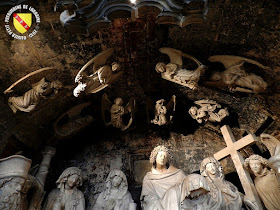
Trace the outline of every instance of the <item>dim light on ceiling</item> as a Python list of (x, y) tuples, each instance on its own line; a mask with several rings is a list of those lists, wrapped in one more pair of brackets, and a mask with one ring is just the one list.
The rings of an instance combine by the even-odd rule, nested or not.
[(136, 4), (136, 0), (131, 0), (129, 1), (133, 4)]

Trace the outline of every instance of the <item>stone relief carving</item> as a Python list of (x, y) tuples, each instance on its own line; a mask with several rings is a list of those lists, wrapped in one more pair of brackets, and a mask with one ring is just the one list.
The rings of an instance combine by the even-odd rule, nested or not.
[[(120, 65), (115, 62), (114, 62), (109, 66), (110, 65), (105, 65), (107, 59), (113, 54), (114, 50), (113, 48), (108, 48), (110, 49), (105, 50), (97, 55), (85, 64), (75, 77), (75, 83), (78, 83), (77, 87), (74, 89), (73, 94), (76, 98), (77, 97), (84, 91), (87, 93), (95, 93), (100, 91), (105, 88), (110, 84), (114, 82), (123, 72), (118, 72), (120, 69)], [(84, 71), (88, 68), (92, 63), (93, 65), (93, 74), (89, 75), (85, 75)]]
[(29, 174), (30, 169), (31, 165), (31, 160), (20, 155), (14, 155), (6, 158), (0, 159), (0, 210), (37, 210), (41, 209), (41, 203), (43, 199), (44, 193), (44, 186), (46, 178), (50, 164), (52, 158), (55, 153), (55, 148), (47, 147), (43, 153), (43, 159), (38, 171), (35, 177)]
[(225, 55), (217, 55), (209, 57), (210, 62), (220, 62), (225, 66), (226, 70), (222, 72), (217, 72), (212, 75), (211, 80), (215, 82), (207, 82), (210, 84), (222, 87), (226, 86), (232, 91), (237, 91), (251, 93), (255, 93), (264, 92), (268, 85), (261, 77), (256, 75), (252, 73), (248, 73), (243, 69), (243, 65), (245, 62), (256, 65), (263, 69), (269, 68), (264, 66), (258, 62), (247, 58), (237, 56)]
[[(102, 117), (105, 124), (107, 126), (111, 125), (116, 128), (120, 128), (123, 131), (129, 128), (132, 123), (134, 116), (136, 103), (134, 98), (131, 98), (129, 102), (128, 102), (126, 106), (123, 106), (123, 102), (122, 98), (117, 98), (114, 100), (114, 104), (111, 102), (106, 94), (103, 94), (102, 99), (101, 109), (102, 111)], [(123, 116), (126, 114), (130, 114), (130, 118), (128, 123), (125, 125), (123, 122)], [(110, 122), (106, 122), (106, 116), (106, 111), (110, 111)]]
[[(178, 169), (173, 166), (173, 158), (170, 153), (169, 149), (164, 146), (157, 146), (152, 150), (150, 157), (150, 161), (153, 165), (151, 171), (146, 174), (143, 181), (141, 196), (140, 195), (141, 205), (143, 210), (174, 210), (178, 209), (178, 203), (180, 203), (181, 196), (179, 194), (173, 193), (174, 191), (173, 187), (177, 184), (182, 182), (184, 180), (185, 176), (182, 170)], [(169, 194), (171, 196), (165, 196), (165, 194)], [(170, 192), (166, 191), (170, 190)]]
[(154, 119), (150, 121), (152, 123), (160, 126), (162, 125), (166, 125), (172, 122), (173, 116), (175, 111), (176, 103), (176, 97), (177, 96), (173, 95), (167, 104), (164, 99), (157, 100), (155, 106), (153, 102), (149, 97), (146, 101), (146, 110), (148, 119), (150, 119), (150, 111), (153, 110), (154, 112)]
[(204, 99), (196, 101), (194, 103), (200, 106), (199, 108), (195, 106), (193, 106), (189, 109), (189, 113), (193, 119), (197, 120), (198, 123), (207, 122), (207, 121), (214, 122), (220, 122), (227, 116), (229, 116), (229, 112), (228, 112), (227, 108), (222, 109), (220, 104), (212, 100)]
[[(193, 89), (197, 88), (200, 77), (204, 74), (206, 67), (200, 62), (195, 58), (187, 54), (185, 54), (178, 50), (171, 48), (159, 48), (160, 52), (168, 55), (170, 60), (170, 63), (166, 64), (161, 62), (157, 64), (155, 69), (159, 73), (161, 73), (162, 78), (170, 81), (187, 87), (191, 89)], [(184, 70), (182, 57), (185, 57), (195, 62), (198, 66), (195, 70), (189, 70), (185, 69)]]
[(210, 192), (212, 199), (216, 201), (216, 203), (220, 203), (220, 208), (222, 209), (233, 210), (240, 210), (242, 206), (242, 199), (241, 195), (236, 186), (235, 186), (230, 182), (225, 180), (224, 177), (222, 166), (220, 164), (216, 159), (212, 157), (209, 157), (204, 159), (201, 163), (200, 170), (200, 172), (202, 176), (206, 177), (207, 180), (210, 188)]
[(75, 106), (70, 109), (59, 117), (54, 124), (54, 128), (55, 134), (58, 138), (65, 138), (75, 134), (79, 132), (89, 125), (94, 120), (93, 116), (82, 111), (84, 110), (90, 106), (90, 103), (83, 103)]
[(56, 182), (57, 186), (57, 188), (51, 191), (44, 205), (43, 210), (73, 210), (71, 209), (80, 210), (85, 210), (85, 201), (83, 193), (77, 188), (82, 185), (82, 173), (80, 169), (76, 167), (71, 167), (64, 170)]
[(8, 102), (9, 106), (15, 114), (17, 111), (30, 112), (36, 108), (36, 107), (39, 103), (41, 99), (49, 95), (58, 93), (58, 90), (62, 88), (63, 86), (61, 82), (57, 80), (55, 81), (49, 82), (44, 78), (42, 78), (38, 83), (32, 84), (32, 89), (26, 92), (23, 96), (13, 97), (9, 97)]
[(92, 210), (136, 210), (136, 205), (133, 200), (129, 191), (128, 190), (128, 186), (127, 179), (125, 175), (121, 170), (115, 169), (109, 173), (109, 174), (106, 180), (106, 186), (105, 190), (100, 193), (94, 206)]
[(252, 172), (255, 176), (254, 183), (257, 191), (265, 206), (268, 210), (276, 209), (280, 209), (280, 184), (275, 173), (275, 171), (271, 170), (268, 169), (268, 160), (258, 155), (251, 155), (249, 158), (245, 159), (244, 167)]

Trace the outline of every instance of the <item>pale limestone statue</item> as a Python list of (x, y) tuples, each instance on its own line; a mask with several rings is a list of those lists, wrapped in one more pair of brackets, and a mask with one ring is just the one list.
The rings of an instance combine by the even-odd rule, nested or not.
[(60, 21), (63, 26), (67, 25), (67, 23), (68, 25), (70, 20), (71, 22), (71, 19), (76, 17), (76, 12), (74, 12), (74, 13), (70, 15), (69, 10), (64, 10), (60, 15)]
[(175, 111), (176, 101), (176, 97), (174, 94), (169, 101), (168, 103), (163, 99), (156, 101), (156, 104), (154, 108), (154, 112), (155, 116), (153, 120), (151, 120), (151, 123), (159, 125), (159, 126), (168, 124), (171, 122), (172, 122), (173, 115)]
[(203, 99), (204, 100), (200, 100), (193, 102), (201, 107), (192, 106), (189, 110), (189, 113), (193, 119), (197, 120), (198, 123), (207, 122), (207, 121), (214, 122), (220, 122), (227, 116), (229, 116), (229, 112), (228, 112), (227, 108), (222, 109), (221, 106), (221, 105), (214, 101), (213, 100)]
[[(134, 98), (131, 98), (129, 102), (128, 102), (126, 106), (123, 106), (123, 102), (122, 98), (117, 98), (114, 100), (114, 104), (110, 101), (107, 95), (108, 94), (103, 94), (101, 107), (103, 120), (106, 126), (112, 125), (112, 126), (116, 128), (120, 128), (123, 131), (129, 128), (133, 121), (135, 111), (135, 107), (136, 103)], [(130, 118), (127, 124), (124, 124), (123, 120), (123, 116), (127, 114), (129, 114)], [(106, 122), (106, 111), (110, 111), (110, 122)]]
[(246, 71), (242, 69), (243, 65), (245, 62), (253, 64), (263, 69), (269, 68), (264, 66), (258, 62), (247, 58), (237, 56), (225, 55), (218, 55), (209, 57), (210, 62), (222, 62), (226, 70), (222, 72), (217, 72), (212, 75), (211, 80), (219, 86), (226, 86), (232, 91), (237, 91), (251, 93), (255, 93), (264, 92), (268, 85), (261, 77), (256, 75), (252, 73), (246, 73)]
[(269, 151), (271, 156), (268, 160), (268, 166), (274, 170), (278, 176), (279, 184), (280, 182), (280, 141), (273, 136), (268, 134), (262, 133), (260, 136), (262, 143), (267, 147)]
[(92, 210), (136, 210), (136, 205), (133, 200), (129, 191), (128, 190), (128, 186), (127, 179), (125, 175), (121, 170), (115, 169), (109, 173), (109, 174), (106, 180), (106, 189), (100, 193), (94, 206)]
[(207, 210), (213, 210), (224, 209), (222, 208), (221, 207), (221, 201), (214, 198), (210, 195), (210, 188), (207, 180), (202, 176), (198, 174), (189, 174), (184, 180), (182, 184), (181, 190), (182, 194), (181, 199), (181, 210), (192, 210), (196, 209)]
[[(161, 73), (162, 78), (170, 81), (187, 87), (191, 89), (193, 89), (197, 88), (200, 77), (204, 74), (206, 67), (200, 62), (195, 58), (189, 55), (185, 54), (178, 50), (171, 48), (159, 48), (160, 52), (168, 55), (170, 60), (170, 64), (166, 64), (161, 62), (157, 64), (155, 69), (159, 73)], [(182, 57), (185, 57), (195, 62), (198, 66), (195, 70), (188, 70), (183, 68), (183, 64)]]
[(38, 171), (35, 177), (29, 174), (31, 164), (31, 160), (20, 155), (14, 155), (6, 158), (0, 159), (0, 210), (41, 210), (41, 204), (44, 194), (44, 186), (51, 160), (55, 152), (55, 148), (47, 147), (43, 153), (43, 159)]
[(242, 199), (241, 194), (238, 190), (236, 186), (235, 186), (230, 182), (225, 180), (223, 172), (222, 167), (218, 161), (214, 158), (213, 157), (209, 157), (204, 159), (201, 163), (200, 170), (201, 175), (205, 177), (206, 177), (207, 180), (210, 188), (210, 193), (213, 199), (218, 203), (220, 202), (220, 209), (225, 210), (240, 210), (242, 206)]
[(84, 111), (88, 109), (90, 105), (90, 103), (83, 103), (75, 106), (70, 109), (59, 117), (54, 124), (54, 130), (56, 137), (61, 138), (65, 138), (74, 135), (82, 130), (92, 123), (94, 119), (93, 116)]
[[(140, 199), (141, 201), (141, 205), (143, 210), (174, 210), (178, 209), (178, 203), (180, 203), (181, 195), (172, 193), (176, 184), (180, 183), (184, 180), (185, 176), (182, 170), (178, 169), (173, 166), (173, 158), (169, 151), (169, 149), (164, 146), (157, 146), (152, 150), (150, 157), (150, 162), (153, 165), (151, 171), (146, 174), (143, 181), (142, 190)], [(170, 188), (170, 196), (164, 196)]]
[(49, 82), (44, 78), (42, 78), (39, 82), (32, 85), (32, 89), (26, 92), (23, 96), (15, 97), (9, 97), (8, 102), (9, 106), (15, 114), (19, 109), (19, 111), (28, 112), (34, 110), (39, 103), (42, 98), (45, 97), (51, 93), (54, 92), (55, 94), (59, 92), (57, 91), (62, 88), (62, 83), (58, 81)]
[[(110, 65), (105, 65), (107, 59), (113, 54), (114, 50), (113, 48), (109, 48), (100, 53), (93, 58), (87, 63), (86, 63), (78, 73), (75, 78), (75, 83), (78, 83), (77, 87), (74, 89), (73, 94), (76, 98), (77, 97), (84, 91), (87, 93), (94, 93), (98, 92), (107, 87), (120, 76), (123, 72), (119, 72), (120, 68), (120, 65), (115, 62), (114, 62)], [(93, 72), (94, 73), (89, 76), (84, 74), (84, 72), (92, 63), (93, 65)]]
[(268, 164), (267, 159), (264, 158), (258, 155), (251, 155), (249, 158), (245, 159), (244, 167), (252, 171), (255, 176), (254, 183), (257, 191), (265, 206), (268, 210), (279, 210), (280, 208), (280, 184), (277, 179), (277, 177), (275, 173), (275, 171), (271, 170), (268, 169)]
[(82, 177), (81, 173), (82, 173), (80, 169), (76, 167), (71, 167), (64, 170), (56, 182), (57, 186), (57, 188), (51, 191), (44, 205), (43, 210), (85, 210), (85, 201), (83, 193), (77, 188), (82, 185)]

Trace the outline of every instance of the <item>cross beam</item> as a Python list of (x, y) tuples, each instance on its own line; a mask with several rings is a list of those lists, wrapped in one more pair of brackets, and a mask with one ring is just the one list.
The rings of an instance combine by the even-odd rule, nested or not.
[(246, 197), (251, 201), (257, 206), (259, 210), (263, 210), (263, 208), (253, 182), (248, 171), (243, 168), (244, 159), (238, 151), (246, 146), (250, 145), (257, 141), (256, 135), (250, 134), (237, 141), (235, 139), (229, 126), (228, 125), (224, 125), (221, 129), (222, 134), (227, 145), (228, 146), (215, 154), (214, 155), (215, 159), (219, 160), (224, 158), (230, 155), (232, 159), (234, 164), (240, 180), (243, 188), (245, 192)]

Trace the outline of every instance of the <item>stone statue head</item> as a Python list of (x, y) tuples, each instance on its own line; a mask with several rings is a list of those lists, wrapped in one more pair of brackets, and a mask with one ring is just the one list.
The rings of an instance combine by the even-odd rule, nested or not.
[(41, 94), (42, 94), (47, 90), (49, 86), (49, 82), (47, 82), (45, 78), (42, 78), (39, 82), (32, 84), (32, 89), (34, 89), (36, 93)]
[(124, 103), (123, 102), (122, 98), (116, 98), (114, 101), (115, 104), (119, 106), (120, 106)]
[(213, 157), (207, 157), (201, 162), (200, 171), (201, 175), (205, 177), (218, 177), (222, 178), (223, 176), (223, 172), (222, 167), (218, 161)]
[(19, 155), (14, 155), (6, 158), (0, 159), (0, 209), (23, 209), (23, 201), (22, 197), (23, 189), (28, 178), (28, 174), (31, 164), (31, 160)]
[(250, 169), (255, 175), (259, 175), (267, 168), (268, 164), (268, 160), (258, 155), (251, 155), (250, 157), (245, 159), (244, 166), (246, 169)]
[(173, 164), (173, 157), (170, 152), (168, 148), (162, 145), (159, 146), (155, 147), (151, 153), (150, 158), (150, 163), (152, 163), (153, 167), (156, 168), (156, 164), (159, 163), (157, 164), (165, 165), (167, 169), (169, 166)]
[(114, 62), (111, 64), (113, 73), (114, 71), (118, 71), (122, 68), (121, 67), (118, 63)]
[(66, 186), (72, 189), (76, 187), (78, 187), (82, 185), (82, 178), (81, 171), (79, 168), (75, 167), (70, 167), (66, 169), (65, 169), (60, 176), (56, 182), (58, 188), (63, 192)]
[(161, 62), (157, 63), (157, 64), (155, 68), (156, 72), (158, 73), (162, 73), (166, 71), (166, 64), (162, 62)]
[(122, 199), (127, 192), (128, 188), (128, 185), (126, 176), (122, 171), (118, 169), (113, 169), (109, 174), (106, 180), (106, 188), (105, 199), (110, 196), (111, 190), (114, 186), (114, 188), (118, 188), (119, 192), (118, 193), (117, 199)]
[(178, 68), (177, 64), (169, 63), (166, 65), (166, 70), (167, 74), (171, 75), (176, 73)]
[[(198, 108), (194, 106), (193, 106), (189, 109), (189, 113), (192, 117), (196, 116)], [(195, 119), (195, 118), (194, 117), (194, 119)]]

